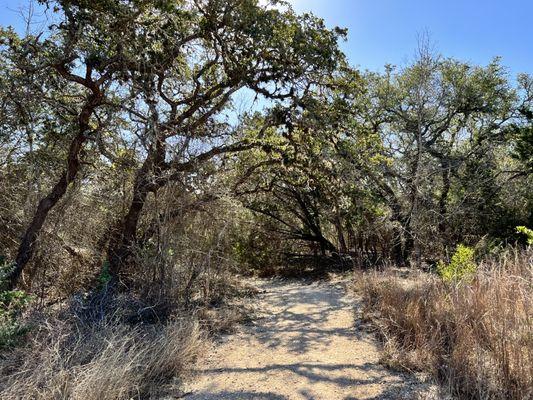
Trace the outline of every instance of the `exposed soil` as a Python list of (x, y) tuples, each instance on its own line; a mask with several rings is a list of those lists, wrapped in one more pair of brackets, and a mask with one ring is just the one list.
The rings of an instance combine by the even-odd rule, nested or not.
[(340, 284), (272, 281), (256, 281), (261, 293), (258, 297), (256, 307), (257, 318), (251, 324), (241, 327), (237, 333), (224, 337), (215, 345), (208, 358), (198, 369), (196, 376), (186, 389), (189, 394), (183, 397), (187, 400), (241, 399), (252, 400), (276, 400), (297, 399), (314, 400), (397, 399), (436, 398), (434, 387), (417, 381), (415, 377), (390, 371), (379, 364), (380, 352), (375, 340), (356, 326), (357, 300), (346, 295)]

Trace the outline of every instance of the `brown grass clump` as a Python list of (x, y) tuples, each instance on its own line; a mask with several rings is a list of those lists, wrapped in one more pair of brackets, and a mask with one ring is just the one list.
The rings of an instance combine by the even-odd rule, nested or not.
[(176, 383), (196, 357), (201, 347), (200, 333), (197, 322), (180, 320), (164, 325), (157, 325), (132, 327), (124, 324), (108, 322), (86, 329), (57, 320), (41, 323), (41, 328), (26, 348), (16, 349), (7, 354), (0, 362), (0, 373), (3, 377), (0, 387), (0, 399), (68, 399), (93, 400), (147, 398), (153, 398), (177, 389)]
[(364, 315), (375, 322), (384, 341), (385, 353), (384, 362), (392, 366), (410, 370), (427, 371), (448, 387), (451, 393), (463, 398), (488, 399), (525, 399), (533, 397), (533, 343), (532, 270), (533, 250), (508, 252), (498, 260), (487, 261), (481, 264), (473, 280), (457, 284), (446, 284), (436, 277), (419, 274), (411, 279), (400, 278), (397, 274), (379, 275), (375, 273), (361, 275), (356, 284), (365, 304)]

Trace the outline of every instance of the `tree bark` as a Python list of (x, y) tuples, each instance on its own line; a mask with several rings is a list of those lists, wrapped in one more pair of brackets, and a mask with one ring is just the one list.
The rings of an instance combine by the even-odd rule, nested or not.
[(411, 257), (414, 250), (415, 240), (411, 225), (410, 219), (403, 223), (404, 236), (405, 236), (402, 258), (404, 265), (411, 266)]
[(133, 247), (136, 241), (136, 236), (139, 220), (149, 192), (145, 187), (137, 186), (134, 190), (133, 198), (127, 213), (123, 219), (120, 225), (110, 241), (108, 256), (110, 273), (113, 278), (118, 278), (125, 264), (127, 264), (130, 258), (133, 254)]
[(402, 234), (401, 229), (394, 229), (392, 242), (391, 253), (392, 258), (398, 266), (404, 266), (406, 262), (403, 251), (402, 246), (403, 248)]

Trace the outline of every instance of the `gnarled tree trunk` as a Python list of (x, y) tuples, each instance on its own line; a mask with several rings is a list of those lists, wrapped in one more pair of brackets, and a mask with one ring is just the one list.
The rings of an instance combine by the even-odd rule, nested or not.
[(128, 263), (130, 258), (133, 254), (133, 247), (136, 243), (138, 224), (149, 193), (157, 191), (158, 187), (155, 181), (159, 174), (164, 163), (165, 147), (163, 141), (158, 141), (154, 147), (149, 152), (142, 166), (138, 171), (134, 183), (132, 200), (129, 208), (121, 223), (111, 237), (108, 252), (109, 267), (111, 275), (115, 280), (119, 278), (124, 266)]
[(93, 85), (92, 92), (80, 113), (78, 119), (78, 133), (69, 146), (66, 169), (61, 176), (48, 195), (39, 201), (36, 211), (30, 223), (23, 236), (17, 252), (14, 266), (6, 278), (6, 286), (10, 289), (16, 286), (25, 267), (31, 259), (35, 250), (35, 244), (48, 215), (52, 208), (56, 205), (66, 192), (69, 186), (75, 179), (81, 167), (80, 154), (87, 139), (86, 133), (89, 129), (89, 121), (92, 114), (96, 108), (101, 104), (103, 96), (99, 89)]

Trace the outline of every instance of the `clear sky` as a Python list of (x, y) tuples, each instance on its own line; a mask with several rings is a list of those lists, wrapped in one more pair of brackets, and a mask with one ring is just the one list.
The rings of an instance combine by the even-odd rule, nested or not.
[[(417, 44), (417, 37), (427, 31), (436, 50), (441, 54), (480, 64), (486, 64), (495, 56), (501, 56), (504, 63), (514, 75), (519, 72), (533, 73), (533, 0), (291, 0), (296, 11), (310, 11), (324, 18), (329, 26), (348, 27), (348, 41), (342, 45), (352, 64), (356, 65), (363, 69), (381, 70), (385, 64), (403, 65), (411, 59)], [(20, 29), (22, 25), (20, 16), (15, 10), (26, 4), (29, 0), (0, 0), (0, 26), (13, 25)]]
[(324, 18), (329, 26), (336, 25), (349, 28), (349, 40), (342, 46), (352, 63), (364, 69), (376, 70), (382, 68), (384, 64), (403, 65), (411, 59), (417, 46), (417, 37), (425, 32), (429, 33), (430, 39), (437, 51), (444, 55), (479, 64), (486, 64), (495, 56), (501, 56), (504, 64), (514, 73), (523, 72), (533, 73), (533, 0), (292, 0), (294, 8), (299, 11), (310, 11)]

